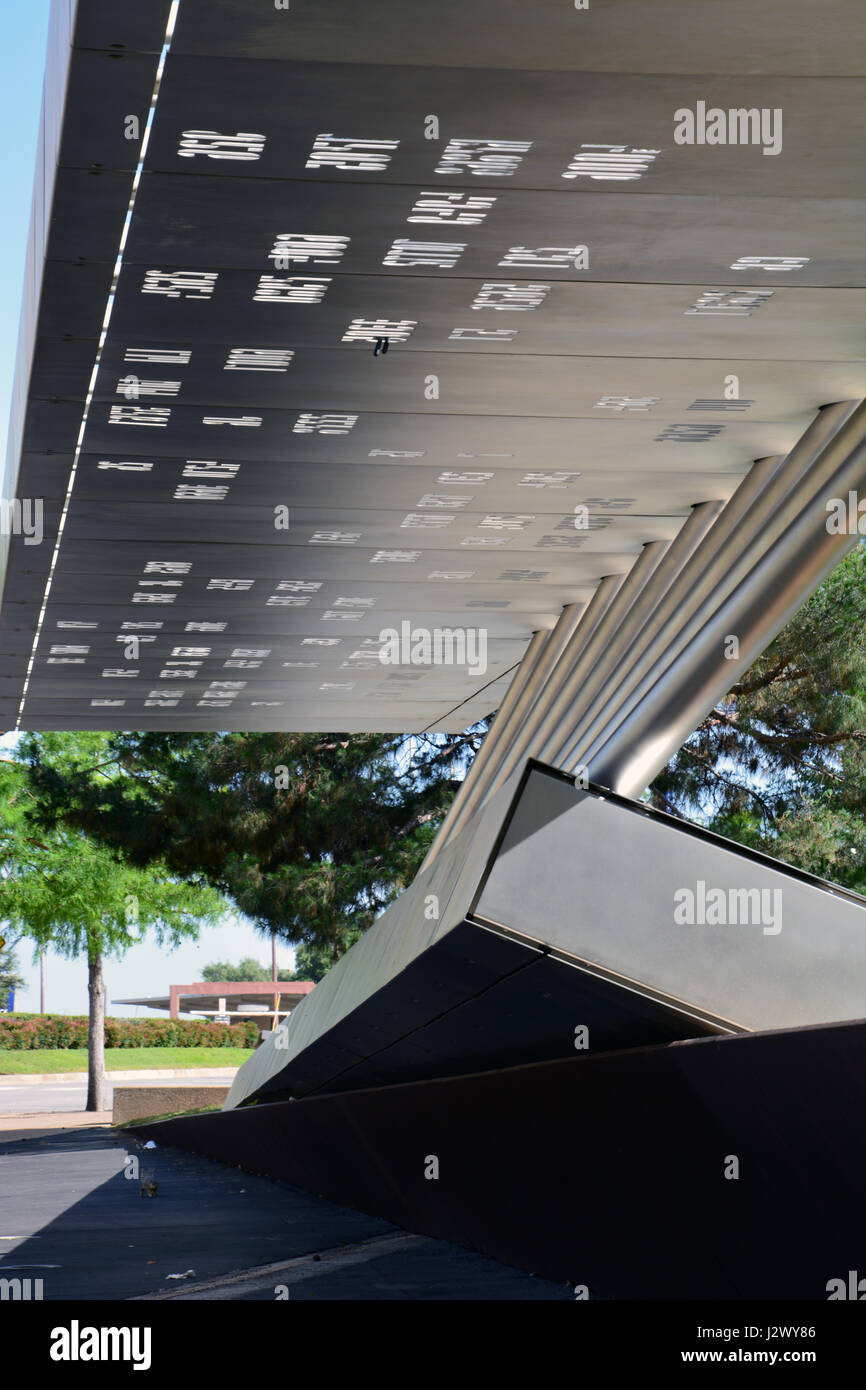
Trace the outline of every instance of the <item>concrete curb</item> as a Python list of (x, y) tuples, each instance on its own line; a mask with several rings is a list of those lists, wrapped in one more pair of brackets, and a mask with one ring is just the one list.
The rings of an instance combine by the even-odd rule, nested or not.
[(47, 1112), (39, 1114), (0, 1115), (0, 1145), (26, 1139), (39, 1139), (63, 1130), (101, 1127), (112, 1129), (112, 1111), (100, 1112)]
[[(235, 1077), (238, 1067), (221, 1068), (204, 1066), (199, 1068), (177, 1069), (147, 1069), (105, 1072), (108, 1082), (120, 1081), (149, 1080), (177, 1077), (183, 1078), (198, 1077), (205, 1075), (213, 1077)], [(87, 1079), (87, 1070), (73, 1072), (40, 1074), (20, 1073), (0, 1075), (0, 1086), (36, 1083), (76, 1083)]]

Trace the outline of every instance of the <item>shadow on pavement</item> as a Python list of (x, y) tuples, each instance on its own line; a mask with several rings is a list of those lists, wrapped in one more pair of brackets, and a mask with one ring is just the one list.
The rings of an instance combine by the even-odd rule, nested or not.
[[(121, 1300), (153, 1294), (181, 1293), (183, 1285), (166, 1277), (191, 1271), (190, 1284), (281, 1262), (296, 1262), (291, 1268), (211, 1291), (189, 1291), (190, 1298), (273, 1301), (281, 1284), (292, 1300), (572, 1300), (571, 1291), (447, 1243), (422, 1237), (399, 1241), (383, 1239), (403, 1234), (389, 1223), (334, 1204), (279, 1181), (252, 1175), (225, 1164), (175, 1149), (145, 1150), (136, 1139), (105, 1127), (70, 1130), (0, 1144), (0, 1278), (42, 1278), (44, 1300)], [(325, 1256), (337, 1247), (350, 1247), (346, 1256)], [(323, 1254), (320, 1270), (312, 1257)]]

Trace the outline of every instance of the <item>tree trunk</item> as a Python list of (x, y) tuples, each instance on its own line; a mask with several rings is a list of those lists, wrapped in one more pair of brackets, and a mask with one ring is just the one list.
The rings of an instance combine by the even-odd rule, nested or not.
[(99, 1112), (106, 1110), (106, 1086), (104, 1045), (105, 997), (102, 954), (98, 949), (92, 949), (88, 956), (89, 1023), (88, 1032), (88, 1082), (86, 1110)]

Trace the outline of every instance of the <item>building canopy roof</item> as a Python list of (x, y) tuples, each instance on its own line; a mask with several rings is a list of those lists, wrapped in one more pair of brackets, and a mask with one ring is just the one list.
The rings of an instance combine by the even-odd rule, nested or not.
[[(420, 0), (253, 5), (237, 0), (157, 0), (133, 6), (93, 0), (55, 9), (5, 497), (43, 500), (43, 538), (12, 536), (0, 614), (0, 718), (24, 728), (459, 730), (498, 707), (534, 631), (551, 631), (565, 605), (587, 605), (603, 577), (627, 574), (648, 542), (671, 542), (697, 503), (727, 501), (757, 459), (788, 453), (823, 404), (863, 396), (863, 215), (859, 123), (862, 6), (666, 0), (644, 7), (488, 0), (441, 8)], [(467, 660), (382, 664), (383, 632), (474, 632)]]

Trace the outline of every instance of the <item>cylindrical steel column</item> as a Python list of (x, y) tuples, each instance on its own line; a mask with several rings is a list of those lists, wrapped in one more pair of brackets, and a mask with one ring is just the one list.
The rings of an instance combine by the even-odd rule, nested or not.
[[(814, 457), (806, 476), (787, 501), (794, 512), (786, 526), (730, 594), (643, 693), (630, 718), (624, 719), (596, 750), (583, 756), (593, 779), (627, 796), (637, 795), (672, 756), (715, 703), (746, 670), (815, 589), (859, 539), (857, 534), (831, 534), (827, 527), (827, 500), (866, 490), (866, 402), (827, 407), (801, 441), (805, 455)], [(735, 662), (724, 658), (725, 637), (734, 632), (739, 641), (739, 657)], [(823, 447), (816, 450), (817, 440), (824, 434)], [(791, 458), (801, 449), (796, 445)]]
[(564, 673), (571, 668), (578, 655), (595, 636), (623, 582), (623, 575), (612, 575), (602, 579), (543, 689), (539, 693), (536, 704), (509, 747), (506, 755), (493, 770), (486, 795), (491, 795), (529, 757), (533, 755), (538, 739), (538, 731), (543, 725), (560, 688)]
[(576, 694), (569, 712), (568, 731), (564, 739), (551, 740), (550, 760), (554, 766), (564, 766), (563, 757), (573, 741), (575, 729), (579, 729), (607, 699), (607, 686), (614, 671), (625, 669), (635, 645), (639, 641), (657, 603), (659, 593), (664, 593), (674, 581), (691, 555), (702, 542), (724, 504), (710, 501), (696, 505), (667, 550), (652, 577), (652, 584), (645, 585), (622, 620), (616, 633)]
[(726, 507), (707, 538), (706, 548), (694, 557), (660, 605), (651, 625), (651, 642), (646, 642), (605, 709), (572, 742), (564, 764), (590, 766), (592, 757), (619, 724), (629, 717), (651, 684), (687, 644), (761, 556), (801, 512), (811, 492), (822, 485), (837, 464), (836, 456), (827, 452), (827, 446), (857, 408), (857, 402), (845, 402), (823, 408), (790, 453), (783, 460), (769, 459), (759, 461)]
[(499, 735), (494, 745), (486, 751), (489, 739), (485, 739), (476, 761), (482, 759), (477, 769), (474, 763), (466, 778), (466, 792), (453, 818), (449, 818), (447, 834), (438, 836), (434, 846), (437, 853), (462, 827), (487, 796), (492, 779), (508, 754), (514, 740), (530, 720), (539, 695), (548, 682), (573, 632), (583, 621), (586, 610), (583, 605), (575, 604), (564, 608), (552, 631), (546, 635), (547, 639), (530, 661), (525, 657), (527, 679), (501, 722), (498, 715), (491, 732), (499, 725)]
[(521, 704), (521, 698), (538, 664), (539, 658), (554, 634), (551, 630), (539, 629), (533, 633), (518, 669), (478, 753), (470, 766), (458, 790), (421, 867), (422, 872), (431, 864), (452, 834), (457, 816), (471, 789), (473, 780), (478, 778), (484, 766), (501, 740), (512, 715)]

